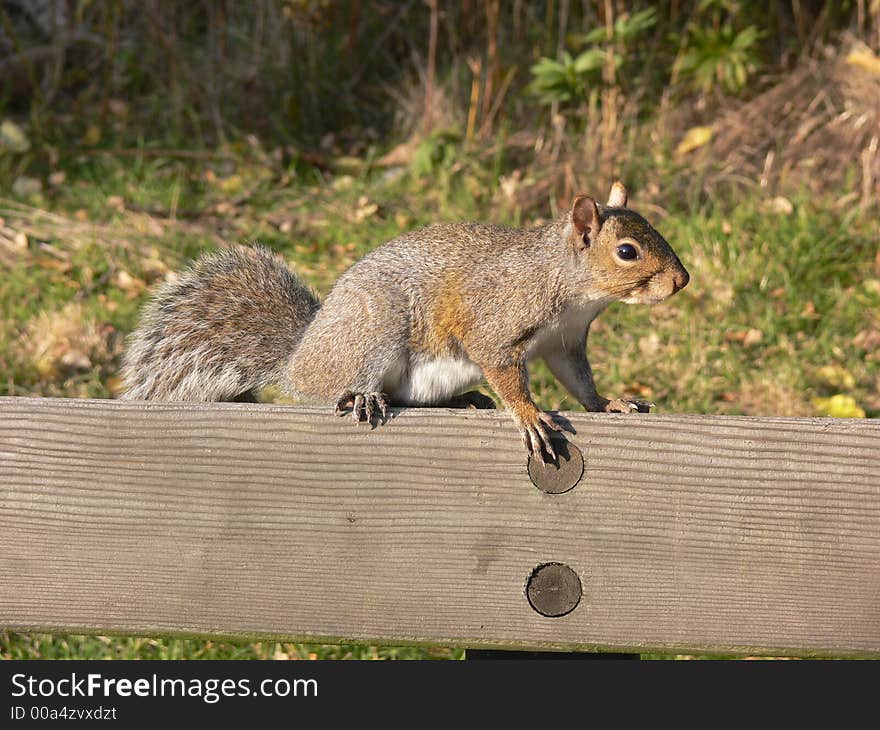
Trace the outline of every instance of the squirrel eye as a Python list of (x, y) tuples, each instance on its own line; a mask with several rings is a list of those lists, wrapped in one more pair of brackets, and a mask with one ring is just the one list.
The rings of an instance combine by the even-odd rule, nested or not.
[(636, 248), (629, 244), (624, 244), (617, 247), (616, 252), (619, 259), (630, 261), (638, 258), (638, 252)]

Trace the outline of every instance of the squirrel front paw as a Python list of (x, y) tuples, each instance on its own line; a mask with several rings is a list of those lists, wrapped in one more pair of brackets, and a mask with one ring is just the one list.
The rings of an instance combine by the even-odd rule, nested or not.
[(352, 417), (356, 423), (366, 422), (371, 424), (374, 413), (378, 410), (383, 421), (387, 419), (388, 400), (385, 394), (380, 392), (358, 393), (347, 392), (338, 401), (335, 410), (336, 416), (343, 416), (350, 410)]
[(517, 421), (523, 441), (529, 454), (541, 458), (542, 462), (547, 463), (546, 455), (554, 462), (557, 458), (548, 429), (557, 432), (562, 432), (566, 430), (565, 426), (556, 422), (551, 414), (536, 409), (532, 412), (518, 416)]
[(614, 413), (632, 413), (636, 412), (643, 413), (649, 413), (651, 408), (655, 406), (654, 403), (638, 399), (624, 398), (608, 400), (603, 409), (605, 412)]

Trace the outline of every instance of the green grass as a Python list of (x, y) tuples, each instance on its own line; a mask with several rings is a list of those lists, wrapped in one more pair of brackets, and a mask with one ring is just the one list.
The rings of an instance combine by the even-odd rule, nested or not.
[[(230, 163), (88, 157), (63, 167), (67, 180), (27, 202), (72, 221), (41, 222), (34, 212), (14, 214), (0, 202), (7, 226), (30, 230), (29, 245), (0, 279), (0, 394), (111, 397), (118, 386), (116, 376), (124, 334), (131, 330), (151, 284), (188, 259), (222, 241), (261, 240), (285, 254), (314, 285), (325, 292), (339, 273), (370, 249), (402, 231), (435, 221), (475, 218), (511, 223), (522, 214), (493, 203), (494, 177), (474, 164), (457, 173), (444, 169), (392, 179), (377, 172), (320, 180), (315, 172), (293, 166), (270, 175), (258, 159)], [(648, 216), (674, 247), (693, 276), (683, 293), (654, 308), (614, 305), (593, 325), (589, 351), (601, 393), (611, 396), (634, 394), (655, 401), (658, 411), (766, 415), (822, 415), (828, 407), (818, 399), (841, 394), (872, 417), (880, 415), (880, 267), (874, 211), (833, 209), (820, 200), (794, 198), (792, 214), (769, 213), (758, 198), (716, 202), (710, 210), (673, 209), (664, 219)], [(460, 658), (461, 650), (258, 643), (168, 638), (118, 638), (0, 633), (0, 658)], [(532, 369), (535, 400), (545, 408), (577, 409), (541, 364)], [(72, 368), (62, 362), (71, 350), (83, 350), (87, 360)], [(0, 179), (0, 196), (9, 197), (11, 181)]]
[(217, 659), (283, 659), (298, 660), (321, 659), (355, 659), (364, 660), (387, 659), (462, 659), (464, 650), (435, 647), (425, 649), (408, 647), (375, 647), (360, 645), (309, 645), (280, 642), (243, 642), (198, 639), (121, 637), (36, 634), (20, 634), (0, 631), (0, 659)]

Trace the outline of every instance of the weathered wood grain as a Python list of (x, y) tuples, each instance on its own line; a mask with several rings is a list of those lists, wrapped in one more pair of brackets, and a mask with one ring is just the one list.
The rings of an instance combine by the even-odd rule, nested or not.
[[(322, 641), (423, 642), (456, 645), (880, 656), (880, 422), (821, 419), (569, 414), (587, 465), (583, 481), (567, 494), (544, 494), (530, 483), (519, 438), (505, 413), (409, 409), (374, 430), (316, 409), (244, 404), (172, 404), (1, 398), (0, 403), (0, 626), (17, 630), (245, 635)], [(526, 579), (536, 565), (552, 561), (567, 563), (580, 577), (585, 594), (575, 611), (558, 619), (539, 616), (523, 596)]]

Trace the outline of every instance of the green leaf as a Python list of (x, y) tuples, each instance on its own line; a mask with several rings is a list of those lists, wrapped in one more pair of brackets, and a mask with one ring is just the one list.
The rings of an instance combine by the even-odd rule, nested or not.
[(631, 15), (630, 17), (622, 16), (615, 22), (615, 35), (620, 39), (629, 42), (655, 25), (657, 21), (656, 8), (650, 7)]
[(605, 26), (599, 26), (586, 34), (586, 41), (589, 43), (601, 43), (609, 39)]
[(602, 68), (606, 54), (602, 51), (594, 48), (581, 53), (574, 61), (574, 69), (577, 74), (582, 74)]

